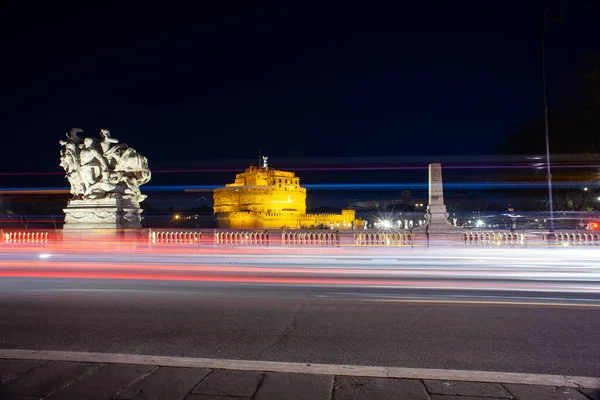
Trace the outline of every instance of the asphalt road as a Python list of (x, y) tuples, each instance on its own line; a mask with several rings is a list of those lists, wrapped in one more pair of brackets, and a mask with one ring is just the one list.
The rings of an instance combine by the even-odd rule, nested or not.
[(0, 281), (0, 348), (83, 351), (215, 358), (473, 370), (600, 376), (600, 302), (597, 281), (581, 292), (524, 290), (522, 286), (514, 285), (518, 290), (464, 289), (447, 286), (441, 289), (404, 286), (328, 285), (277, 283), (245, 283), (141, 279), (84, 279), (2, 277)]
[(174, 246), (135, 248), (126, 243), (111, 247), (86, 243), (82, 246), (3, 246), (0, 252), (0, 348), (79, 351), (294, 362), (342, 364), (600, 376), (600, 249), (465, 248), (407, 248), (387, 249), (343, 248), (322, 249), (194, 247)]

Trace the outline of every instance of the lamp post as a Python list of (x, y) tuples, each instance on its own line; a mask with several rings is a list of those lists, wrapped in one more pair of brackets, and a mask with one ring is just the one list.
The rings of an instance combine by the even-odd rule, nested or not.
[[(549, 139), (548, 120), (548, 109), (546, 85), (545, 60), (545, 43), (546, 21), (549, 9), (546, 9), (543, 15), (541, 38), (541, 61), (542, 73), (543, 95), (544, 118), (546, 153), (548, 198), (550, 230), (549, 238), (554, 238), (554, 216), (553, 203), (552, 182)], [(557, 23), (561, 18), (557, 15)]]
[[(197, 231), (198, 229), (198, 215), (197, 212), (194, 216), (195, 222), (195, 227)], [(196, 199), (195, 202), (200, 202), (198, 201), (202, 200), (206, 203), (207, 201), (205, 197), (200, 197)]]

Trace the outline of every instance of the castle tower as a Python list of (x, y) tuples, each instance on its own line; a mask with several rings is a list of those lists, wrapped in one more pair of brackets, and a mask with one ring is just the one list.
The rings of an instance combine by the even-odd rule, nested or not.
[(240, 229), (297, 229), (301, 228), (334, 227), (338, 229), (352, 229), (355, 225), (356, 219), (354, 210), (342, 210), (342, 214), (306, 214), (306, 189), (301, 187), (299, 178), (292, 172), (272, 169), (268, 166), (267, 157), (262, 157), (263, 165), (259, 167), (251, 166), (242, 173), (237, 174), (234, 182), (229, 184), (224, 187), (215, 189), (213, 193), (214, 203), (213, 208), (217, 218), (219, 228)]
[(285, 227), (296, 228), (298, 224), (298, 215), (306, 214), (306, 189), (301, 187), (299, 179), (293, 172), (284, 171), (268, 168), (267, 157), (263, 157), (263, 165), (259, 167), (251, 166), (242, 173), (236, 175), (235, 181), (222, 188), (215, 189), (213, 194), (215, 211), (220, 228), (278, 228)]

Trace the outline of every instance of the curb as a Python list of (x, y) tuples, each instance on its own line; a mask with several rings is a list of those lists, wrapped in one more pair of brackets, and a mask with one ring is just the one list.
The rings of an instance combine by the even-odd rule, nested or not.
[(537, 385), (582, 388), (600, 389), (600, 378), (588, 377), (521, 373), (433, 369), (350, 365), (337, 365), (281, 362), (178, 357), (101, 353), (58, 351), (46, 351), (11, 349), (0, 349), (0, 359), (7, 359), (47, 360), (98, 363), (151, 365), (170, 367), (187, 367), (217, 369), (257, 371), (347, 376), (360, 376), (365, 377), (419, 379), (499, 383)]

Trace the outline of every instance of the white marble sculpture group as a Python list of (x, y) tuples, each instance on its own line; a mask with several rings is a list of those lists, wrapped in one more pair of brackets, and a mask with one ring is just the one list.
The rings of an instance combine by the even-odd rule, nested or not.
[(71, 187), (71, 192), (76, 200), (121, 199), (125, 199), (135, 202), (141, 202), (146, 196), (141, 193), (139, 187), (149, 181), (151, 177), (147, 159), (132, 148), (112, 137), (109, 131), (102, 129), (98, 138), (81, 138), (77, 135), (84, 131), (74, 127), (67, 135), (67, 140), (60, 141), (62, 148), (60, 154), (60, 165), (65, 171)]

